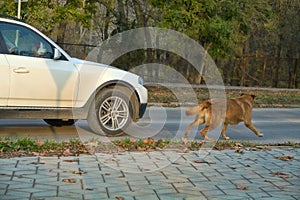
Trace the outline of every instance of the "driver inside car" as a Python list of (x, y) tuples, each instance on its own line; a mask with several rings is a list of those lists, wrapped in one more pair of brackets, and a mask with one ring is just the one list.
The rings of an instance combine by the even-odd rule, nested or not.
[(45, 48), (43, 43), (38, 41), (37, 41), (35, 45), (34, 45), (32, 49), (33, 53), (34, 56), (37, 57), (43, 57), (46, 53), (47, 52), (46, 48)]

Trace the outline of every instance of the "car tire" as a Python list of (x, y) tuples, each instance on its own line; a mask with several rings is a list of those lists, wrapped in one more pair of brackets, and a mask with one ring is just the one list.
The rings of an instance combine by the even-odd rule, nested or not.
[(106, 88), (101, 91), (96, 96), (90, 107), (88, 116), (87, 120), (89, 125), (93, 132), (97, 134), (108, 136), (118, 136), (123, 134), (125, 130), (132, 121), (133, 111), (132, 107), (130, 100), (130, 96), (129, 90), (123, 87), (115, 87), (113, 88)]
[(44, 119), (45, 122), (50, 125), (53, 126), (59, 127), (64, 126), (70, 126), (75, 125), (73, 124), (77, 121), (73, 119), (64, 120), (60, 119)]

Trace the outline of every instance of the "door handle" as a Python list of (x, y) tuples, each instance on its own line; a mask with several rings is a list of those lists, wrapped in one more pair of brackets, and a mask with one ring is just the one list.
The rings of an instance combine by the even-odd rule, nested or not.
[(17, 73), (29, 73), (30, 71), (24, 67), (21, 67), (13, 69), (14, 72)]

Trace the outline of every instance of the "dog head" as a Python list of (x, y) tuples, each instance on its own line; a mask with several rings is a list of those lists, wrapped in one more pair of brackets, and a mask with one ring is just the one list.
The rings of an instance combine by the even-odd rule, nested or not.
[(251, 97), (254, 101), (254, 98), (257, 96), (253, 95), (243, 93), (239, 96), (246, 96)]

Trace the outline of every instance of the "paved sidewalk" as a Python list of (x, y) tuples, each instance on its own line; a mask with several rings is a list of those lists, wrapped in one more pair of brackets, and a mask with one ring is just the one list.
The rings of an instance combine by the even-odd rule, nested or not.
[[(0, 199), (34, 199), (38, 200), (51, 199), (135, 199), (219, 199), (300, 199), (300, 149), (287, 148), (283, 149), (276, 148), (271, 150), (263, 150), (253, 151), (245, 148), (243, 154), (237, 153), (233, 150), (216, 151), (202, 150), (198, 152), (180, 153), (172, 151), (138, 152), (127, 152), (116, 154), (97, 154), (96, 156), (84, 155), (77, 157), (29, 157), (5, 159), (0, 159)], [(286, 156), (292, 160), (289, 161), (279, 160), (277, 156)]]

